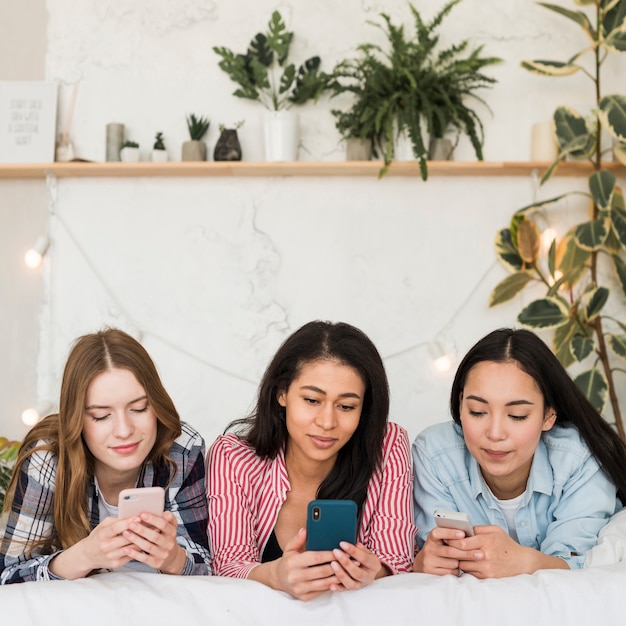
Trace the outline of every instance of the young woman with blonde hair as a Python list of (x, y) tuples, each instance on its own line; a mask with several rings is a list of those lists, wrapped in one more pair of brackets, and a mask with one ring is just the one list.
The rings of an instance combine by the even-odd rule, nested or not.
[[(8, 515), (6, 528), (0, 542), (0, 583), (84, 577), (99, 570), (112, 570), (122, 567), (172, 574), (208, 574), (207, 510), (205, 486), (204, 441), (194, 429), (182, 422), (160, 379), (154, 363), (142, 345), (122, 330), (108, 329), (78, 338), (69, 355), (62, 379), (59, 413), (48, 416), (30, 430), (21, 447), (3, 509)], [(162, 516), (146, 513), (126, 519), (117, 519), (117, 501), (122, 488), (158, 486), (165, 488), (165, 511)]]

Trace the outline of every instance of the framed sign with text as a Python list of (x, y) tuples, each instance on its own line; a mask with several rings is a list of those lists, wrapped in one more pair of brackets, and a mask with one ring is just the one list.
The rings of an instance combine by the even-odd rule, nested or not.
[(57, 100), (57, 86), (56, 82), (38, 81), (0, 81), (0, 163), (45, 163), (54, 161), (55, 147)]

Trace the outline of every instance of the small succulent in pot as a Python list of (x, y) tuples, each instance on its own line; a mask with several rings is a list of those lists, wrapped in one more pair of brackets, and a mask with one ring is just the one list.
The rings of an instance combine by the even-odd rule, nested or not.
[(157, 162), (164, 162), (168, 160), (167, 150), (166, 149), (162, 132), (157, 132), (154, 143), (152, 153), (152, 161)]
[(202, 140), (209, 128), (210, 122), (208, 118), (201, 116), (197, 116), (192, 113), (186, 118), (190, 139), (182, 144), (182, 161), (205, 161), (207, 150), (206, 144)]
[(135, 162), (139, 161), (140, 156), (139, 147), (139, 143), (129, 140), (123, 142), (120, 152), (120, 157), (121, 161), (126, 162)]

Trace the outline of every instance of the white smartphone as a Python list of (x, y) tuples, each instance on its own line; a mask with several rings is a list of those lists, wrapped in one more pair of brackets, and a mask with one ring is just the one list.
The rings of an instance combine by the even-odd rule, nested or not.
[(142, 488), (135, 488), (125, 489), (120, 492), (118, 502), (118, 518), (123, 519), (140, 515), (142, 512), (146, 512), (161, 516), (164, 510), (164, 502), (165, 496), (163, 487), (144, 487)]
[(437, 526), (440, 527), (449, 528), (463, 531), (466, 537), (474, 536), (474, 531), (468, 514), (464, 512), (452, 511), (438, 509), (434, 511), (434, 518)]

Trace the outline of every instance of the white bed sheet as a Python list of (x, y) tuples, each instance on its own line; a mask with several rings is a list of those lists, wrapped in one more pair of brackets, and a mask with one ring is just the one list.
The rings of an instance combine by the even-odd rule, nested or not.
[(182, 577), (130, 572), (108, 573), (74, 581), (31, 582), (0, 587), (0, 609), (3, 624), (78, 626), (144, 625), (217, 626), (245, 625), (272, 626), (313, 625), (317, 626), (344, 625), (497, 626), (620, 626), (626, 623), (626, 562), (624, 558), (626, 543), (626, 515), (626, 510), (614, 517), (601, 533), (598, 544), (588, 555), (586, 570), (549, 570), (503, 579), (479, 580), (469, 575), (439, 577), (421, 574), (406, 574), (382, 579), (361, 591), (326, 594), (309, 602), (295, 600), (285, 593), (274, 591), (257, 582), (216, 577)]

